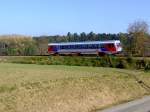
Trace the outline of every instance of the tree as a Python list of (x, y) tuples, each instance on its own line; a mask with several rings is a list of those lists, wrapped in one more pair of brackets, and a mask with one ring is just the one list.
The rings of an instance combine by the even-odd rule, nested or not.
[(128, 41), (129, 45), (129, 49), (127, 50), (129, 50), (131, 54), (137, 55), (144, 56), (145, 50), (145, 46), (144, 44), (148, 38), (149, 29), (149, 25), (144, 21), (135, 21), (135, 22), (129, 25), (128, 30), (129, 35), (128, 39), (129, 43)]
[(69, 31), (67, 34), (68, 42), (71, 42), (72, 40), (72, 35)]
[[(36, 45), (35, 41), (30, 37), (18, 35), (8, 35), (6, 36), (0, 36), (0, 42), (6, 45), (5, 46), (4, 48), (3, 46), (3, 53), (7, 55), (35, 55), (37, 46)], [(29, 49), (30, 51), (31, 52), (27, 52), (27, 50), (25, 49)], [(0, 51), (2, 49), (1, 47)]]
[(96, 39), (96, 34), (92, 32), (91, 31), (88, 35), (87, 33), (87, 37), (88, 41), (95, 41)]
[(87, 36), (85, 32), (83, 32), (80, 34), (80, 38), (81, 40), (79, 41), (86, 41), (87, 40)]
[(76, 33), (73, 34), (74, 40), (76, 42), (80, 41), (79, 38), (80, 36)]
[(129, 47), (128, 38), (128, 34), (126, 33), (121, 33), (117, 34), (117, 35), (116, 39), (117, 38), (121, 41), (124, 53), (125, 51), (125, 54), (128, 50), (130, 46)]

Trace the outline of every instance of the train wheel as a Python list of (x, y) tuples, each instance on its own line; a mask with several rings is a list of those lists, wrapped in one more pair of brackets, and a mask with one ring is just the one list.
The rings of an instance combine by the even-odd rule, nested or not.
[(76, 53), (76, 56), (80, 56), (82, 54), (80, 53)]
[(55, 52), (57, 53), (54, 53), (54, 56), (59, 56), (59, 53)]
[(107, 55), (103, 52), (99, 52), (98, 55), (100, 56), (104, 56)]

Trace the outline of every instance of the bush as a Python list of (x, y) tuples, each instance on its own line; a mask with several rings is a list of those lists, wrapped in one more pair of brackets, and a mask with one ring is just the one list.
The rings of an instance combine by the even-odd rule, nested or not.
[(150, 71), (150, 62), (148, 63), (147, 63), (144, 69), (146, 72), (149, 71)]
[(145, 68), (146, 64), (146, 60), (142, 59), (143, 60), (137, 60), (136, 63), (136, 67), (137, 69), (141, 69)]
[(135, 63), (134, 62), (132, 57), (127, 57), (126, 60), (129, 64)]
[(122, 68), (120, 69), (127, 68), (129, 67), (127, 61), (125, 60), (120, 60), (118, 64), (117, 63), (116, 68)]
[(17, 56), (15, 55), (19, 56), (17, 55), (21, 56), (28, 55), (26, 56), (36, 55), (37, 48), (36, 41), (34, 40), (30, 37), (23, 36), (19, 35), (9, 35), (11, 36), (2, 37), (0, 38), (0, 42), (4, 44), (5, 44), (5, 49), (3, 49), (4, 54), (8, 55), (9, 56)]
[(13, 58), (9, 60), (8, 58), (7, 61), (9, 62), (16, 63), (29, 64), (33, 64), (56, 65), (61, 65), (78, 66), (86, 66), (103, 67), (112, 67), (121, 68), (140, 69), (144, 69), (145, 71), (149, 71), (150, 67), (150, 62), (149, 60), (145, 60), (128, 58), (110, 57), (78, 57), (62, 56), (50, 56), (52, 57), (46, 56), (34, 56), (30, 57), (21, 57)]

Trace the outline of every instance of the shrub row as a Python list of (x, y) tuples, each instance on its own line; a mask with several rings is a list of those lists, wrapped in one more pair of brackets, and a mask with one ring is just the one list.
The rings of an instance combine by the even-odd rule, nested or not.
[(98, 57), (88, 57), (70, 56), (34, 56), (36, 57), (32, 56), (34, 57), (20, 57), (16, 59), (11, 60), (11, 62), (15, 63), (30, 64), (50, 65), (61, 65), (78, 66), (86, 66), (103, 67), (110, 67), (117, 68), (138, 69), (145, 69), (146, 71), (150, 71), (150, 60), (138, 59), (129, 57), (127, 58), (122, 58), (110, 56)]

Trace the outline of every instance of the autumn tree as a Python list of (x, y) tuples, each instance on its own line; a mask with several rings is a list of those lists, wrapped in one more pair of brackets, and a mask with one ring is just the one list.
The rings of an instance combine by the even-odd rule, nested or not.
[[(4, 47), (3, 52), (5, 52), (5, 55), (35, 55), (37, 46), (36, 45), (35, 41), (30, 37), (19, 35), (3, 35), (5, 36), (0, 36), (0, 43), (6, 44), (5, 45), (5, 49)], [(1, 51), (1, 47), (0, 49)], [(1, 53), (0, 55), (2, 55)]]
[(145, 43), (148, 38), (149, 30), (149, 24), (148, 26), (147, 22), (143, 21), (135, 21), (135, 22), (129, 25), (128, 30), (129, 35), (128, 39), (129, 43), (128, 41), (129, 46), (128, 50), (129, 50), (131, 54), (136, 55), (144, 56), (145, 50)]

